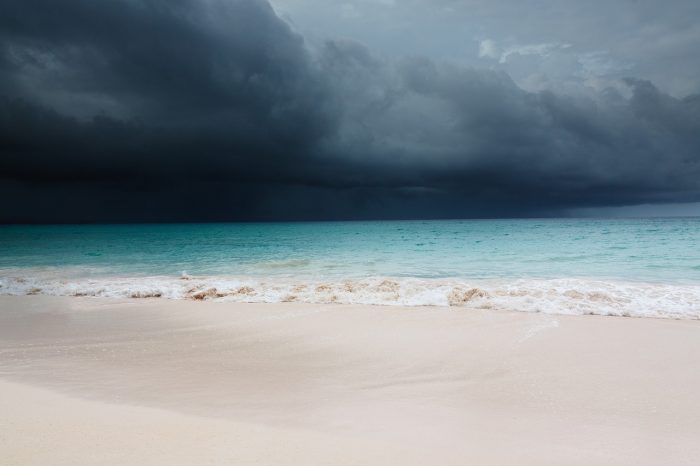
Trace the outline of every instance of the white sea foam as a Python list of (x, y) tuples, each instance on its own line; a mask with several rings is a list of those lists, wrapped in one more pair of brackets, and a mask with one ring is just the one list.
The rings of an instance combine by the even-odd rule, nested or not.
[(0, 269), (0, 294), (19, 295), (35, 294), (132, 298), (161, 298), (273, 303), (278, 302), (333, 303), (416, 306), (448, 306), (466, 309), (486, 309), (578, 315), (589, 314), (642, 317), (700, 319), (700, 284), (691, 283), (681, 284), (610, 281), (584, 278), (487, 280), (392, 278), (381, 277), (330, 281), (218, 276), (204, 277), (184, 274), (174, 277), (82, 277), (57, 269)]

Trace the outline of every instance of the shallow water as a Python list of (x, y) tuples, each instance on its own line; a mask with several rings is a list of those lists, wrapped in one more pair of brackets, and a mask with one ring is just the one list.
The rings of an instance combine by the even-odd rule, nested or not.
[(448, 305), (532, 311), (698, 318), (700, 314), (700, 218), (652, 219), (561, 219), (221, 224), (58, 226), (8, 226), (0, 228), (0, 293), (13, 294), (37, 293), (112, 296), (151, 296), (273, 302), (278, 301), (340, 302), (417, 305)]

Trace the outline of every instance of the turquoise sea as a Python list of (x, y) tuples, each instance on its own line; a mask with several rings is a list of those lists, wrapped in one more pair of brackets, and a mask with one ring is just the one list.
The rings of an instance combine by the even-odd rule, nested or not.
[(0, 293), (211, 299), (256, 302), (298, 301), (404, 305), (431, 305), (562, 313), (579, 313), (692, 318), (700, 318), (700, 218), (659, 218), (651, 219), (549, 219), (226, 224), (14, 226), (0, 226)]

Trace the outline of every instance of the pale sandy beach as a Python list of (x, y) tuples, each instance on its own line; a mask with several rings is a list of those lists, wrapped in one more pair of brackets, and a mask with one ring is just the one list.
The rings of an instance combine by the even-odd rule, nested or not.
[(206, 302), (33, 296), (0, 298), (0, 465), (16, 465), (379, 464), (581, 464), (700, 464), (700, 321), (582, 316), (566, 316), (439, 308)]

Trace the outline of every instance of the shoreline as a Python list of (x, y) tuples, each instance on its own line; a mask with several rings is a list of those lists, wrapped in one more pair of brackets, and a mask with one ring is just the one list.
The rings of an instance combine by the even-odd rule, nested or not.
[(513, 311), (558, 315), (592, 315), (700, 320), (700, 281), (680, 282), (620, 280), (578, 277), (558, 278), (431, 278), (375, 276), (362, 278), (332, 278), (314, 280), (309, 278), (225, 276), (113, 276), (78, 277), (64, 276), (60, 270), (21, 272), (0, 269), (0, 296), (59, 296), (122, 299), (144, 299), (155, 298), (196, 301), (211, 301), (248, 304), (304, 303), (310, 305), (334, 304), (409, 307), (429, 306), (475, 310)]
[(242, 304), (233, 302), (0, 296), (0, 403), (8, 421), (0, 425), (0, 455), (19, 464), (87, 464), (102, 453), (106, 464), (192, 464), (194, 458), (202, 463), (230, 464), (232, 459), (253, 464), (465, 464), (693, 464), (700, 460), (700, 408), (696, 402), (700, 385), (700, 321), (664, 319), (621, 319), (452, 308), (300, 304)]

